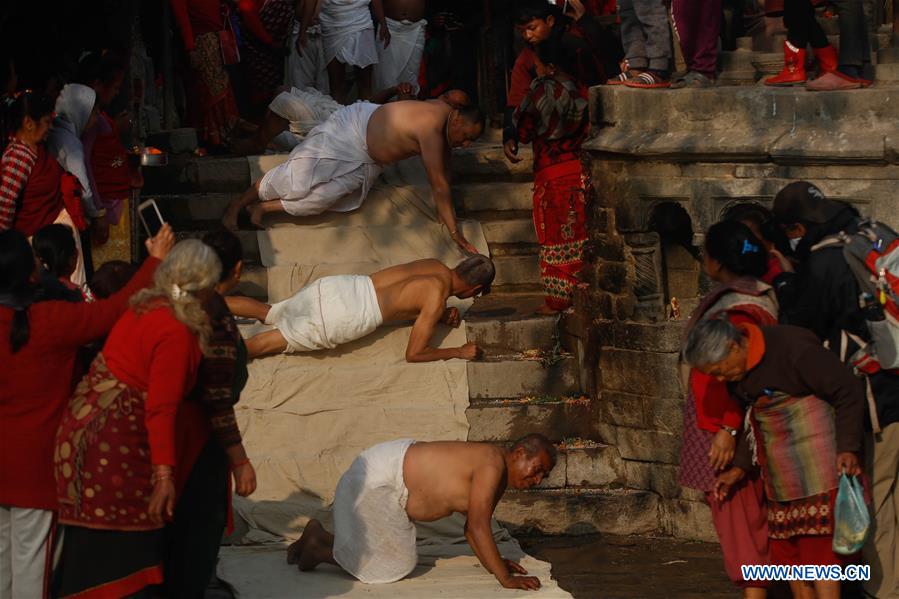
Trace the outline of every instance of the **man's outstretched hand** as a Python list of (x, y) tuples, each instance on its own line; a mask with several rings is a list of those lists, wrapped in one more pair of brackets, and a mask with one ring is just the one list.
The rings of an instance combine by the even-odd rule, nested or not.
[[(538, 578), (533, 576), (518, 576), (510, 574), (506, 577), (499, 580), (500, 584), (505, 588), (510, 589), (533, 590), (535, 591), (541, 588), (541, 584)], [(522, 570), (524, 570), (517, 563), (513, 565)]]

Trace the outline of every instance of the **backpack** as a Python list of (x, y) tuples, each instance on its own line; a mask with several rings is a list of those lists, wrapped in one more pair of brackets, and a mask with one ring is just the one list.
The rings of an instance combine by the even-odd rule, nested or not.
[[(843, 255), (859, 286), (859, 308), (865, 312), (870, 341), (865, 341), (843, 330), (841, 338), (840, 358), (862, 375), (870, 375), (882, 370), (893, 371), (899, 375), (899, 234), (885, 224), (869, 219), (858, 221), (858, 230), (854, 233), (843, 232), (827, 237), (812, 247), (812, 251), (832, 247), (841, 247)], [(850, 356), (846, 356), (848, 343), (851, 339), (859, 348)], [(872, 417), (877, 414), (871, 405), (871, 390), (868, 382), (869, 407), (872, 407)], [(876, 431), (878, 427), (876, 419), (872, 418)]]
[[(899, 234), (886, 225), (872, 220), (863, 220), (858, 223), (858, 231), (854, 233), (842, 232), (825, 238), (813, 247), (812, 251), (829, 247), (841, 247), (846, 261), (855, 277), (860, 289), (859, 308), (867, 311), (873, 309), (874, 319), (867, 317), (866, 321), (871, 340), (867, 343), (853, 336), (849, 337), (861, 347), (851, 358), (851, 364), (867, 375), (882, 369), (889, 370), (899, 369)], [(884, 318), (878, 318), (881, 310)]]

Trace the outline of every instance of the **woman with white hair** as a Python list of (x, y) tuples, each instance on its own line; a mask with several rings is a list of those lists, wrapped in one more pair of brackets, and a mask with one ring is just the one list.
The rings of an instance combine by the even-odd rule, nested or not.
[[(771, 562), (776, 565), (845, 565), (850, 558), (834, 553), (832, 546), (834, 527), (834, 503), (840, 474), (855, 476), (861, 473), (858, 456), (862, 448), (865, 396), (864, 385), (808, 330), (792, 326), (759, 326), (749, 323), (735, 324), (725, 319), (711, 318), (696, 323), (687, 337), (682, 353), (685, 363), (705, 374), (727, 383), (730, 391), (745, 407), (751, 406), (750, 420), (767, 501), (768, 529)], [(724, 500), (752, 467), (750, 447), (741, 437), (732, 468), (717, 477), (714, 492), (719, 501)], [(794, 597), (838, 598), (840, 591), (840, 581), (789, 581)]]
[(201, 408), (183, 401), (194, 385), (197, 371), (211, 331), (202, 303), (219, 280), (221, 265), (214, 251), (197, 239), (179, 242), (155, 272), (154, 286), (133, 296), (131, 306), (113, 328), (103, 348), (70, 401), (57, 434), (55, 460), (60, 523), (66, 525), (61, 561), (54, 577), (54, 593), (60, 597), (126, 596), (163, 581), (163, 527), (173, 517), (178, 483), (183, 482), (192, 465), (179, 463), (176, 439), (183, 429), (184, 413)]

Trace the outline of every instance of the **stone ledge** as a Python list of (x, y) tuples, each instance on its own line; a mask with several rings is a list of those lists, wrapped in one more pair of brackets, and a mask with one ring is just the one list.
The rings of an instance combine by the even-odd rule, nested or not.
[(513, 440), (530, 433), (541, 433), (556, 442), (569, 437), (595, 439), (598, 434), (593, 415), (593, 403), (588, 401), (582, 402), (550, 401), (546, 402), (524, 402), (509, 399), (508, 403), (500, 401), (487, 403), (475, 402), (465, 411), (469, 424), (468, 441), (487, 441), (491, 442)]
[(580, 491), (566, 489), (559, 491), (508, 491), (498, 504), (495, 515), (498, 521), (513, 533), (534, 532), (551, 535), (576, 535), (596, 533), (621, 534), (648, 534), (660, 531), (658, 495), (641, 491)]
[(632, 428), (601, 423), (598, 425), (601, 442), (616, 447), (623, 459), (647, 462), (655, 462), (667, 464), (678, 464), (681, 442), (681, 435), (659, 431)]
[(681, 499), (662, 499), (659, 503), (660, 525), (664, 533), (680, 539), (710, 542), (719, 542), (712, 520), (710, 510), (706, 502), (688, 501)]
[(680, 397), (682, 392), (679, 376), (679, 366), (678, 355), (674, 353), (661, 353), (645, 351), (624, 350), (610, 347), (601, 347), (599, 358), (599, 369), (602, 375), (602, 388), (632, 394), (661, 397)]

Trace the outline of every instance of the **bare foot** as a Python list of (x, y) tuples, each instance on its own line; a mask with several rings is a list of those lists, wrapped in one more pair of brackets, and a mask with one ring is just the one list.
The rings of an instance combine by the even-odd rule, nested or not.
[(551, 308), (545, 304), (538, 308), (535, 312), (536, 315), (541, 315), (550, 316), (557, 315), (560, 311)]
[(262, 219), (264, 212), (260, 203), (252, 205), (249, 209), (250, 213), (250, 219), (252, 223), (260, 229), (264, 228), (262, 223)]
[(223, 226), (227, 229), (233, 231), (238, 231), (238, 220), (240, 209), (233, 201), (226, 209), (222, 219)]
[(296, 543), (302, 543), (299, 556), (296, 562), (300, 571), (312, 571), (321, 561), (317, 558), (318, 551), (323, 545), (320, 537), (325, 531), (319, 520), (311, 519), (307, 524), (300, 539)]

